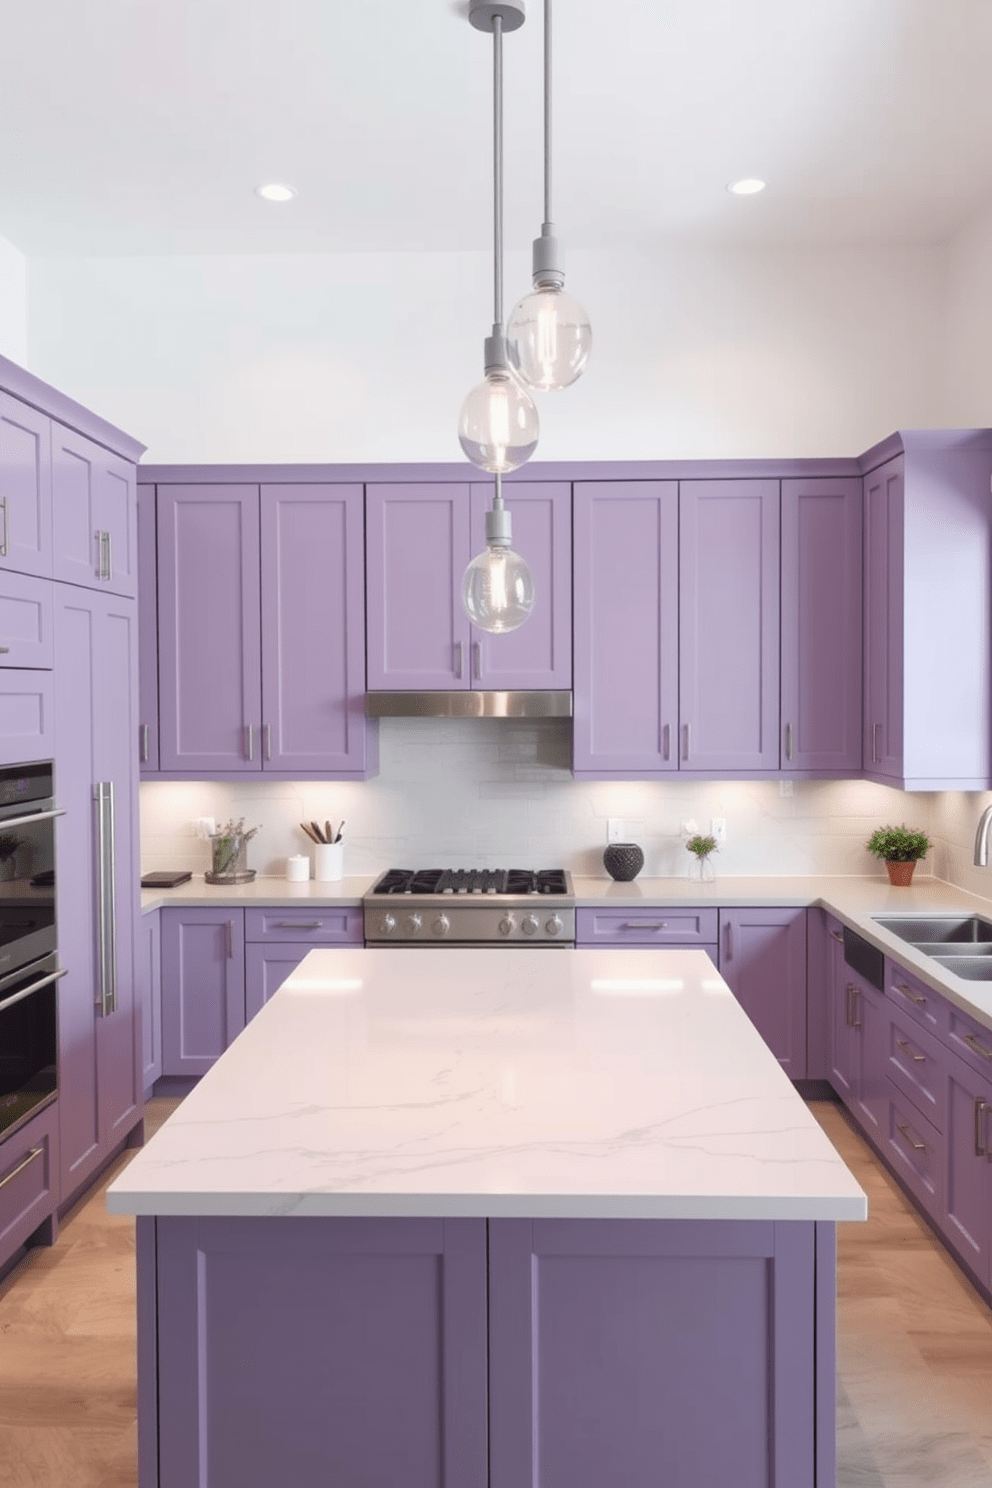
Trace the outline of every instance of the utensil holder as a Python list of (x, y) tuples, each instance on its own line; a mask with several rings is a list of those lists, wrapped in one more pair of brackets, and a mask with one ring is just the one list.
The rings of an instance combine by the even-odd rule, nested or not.
[(314, 880), (321, 882), (333, 882), (341, 880), (343, 876), (343, 843), (337, 842), (328, 844), (319, 844), (314, 846)]

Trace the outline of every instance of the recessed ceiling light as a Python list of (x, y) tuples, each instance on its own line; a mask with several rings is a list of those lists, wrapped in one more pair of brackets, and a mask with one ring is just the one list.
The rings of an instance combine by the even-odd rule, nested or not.
[(742, 195), (750, 195), (759, 193), (765, 189), (766, 184), (763, 180), (755, 178), (745, 178), (729, 184), (726, 189), (733, 194)]
[(296, 189), (282, 183), (268, 183), (254, 188), (256, 195), (265, 200), (273, 202), (286, 202), (294, 198), (297, 194)]

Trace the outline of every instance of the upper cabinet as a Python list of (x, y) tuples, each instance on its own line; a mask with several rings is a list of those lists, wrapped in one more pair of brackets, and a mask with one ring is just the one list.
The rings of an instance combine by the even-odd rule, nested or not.
[(781, 760), (783, 773), (850, 776), (860, 772), (862, 759), (862, 481), (852, 478), (788, 480), (782, 481), (781, 588)]
[(571, 684), (571, 489), (567, 482), (507, 481), (503, 493), (513, 521), (513, 547), (527, 561), (535, 580), (536, 604), (524, 627), (504, 635), (491, 635), (472, 627), (461, 604), (462, 577), (469, 561), (485, 547), (485, 514), (492, 502), (493, 486), (479, 483), (370, 484), (367, 488), (366, 558), (368, 593), (368, 638), (367, 681), (370, 690), (523, 690), (567, 689)]
[(54, 547), (54, 578), (132, 598), (137, 594), (137, 533), (134, 465), (73, 430), (56, 422), (52, 423), (52, 496)]
[(51, 578), (52, 568), (51, 422), (43, 413), (0, 390), (0, 568)]
[(156, 493), (154, 486), (141, 484), (137, 488), (139, 671), (139, 765), (142, 776), (157, 773), (159, 767), (158, 682), (158, 605), (157, 572)]
[(987, 431), (919, 431), (899, 435), (865, 458), (871, 467), (864, 481), (865, 521), (865, 650), (864, 772), (868, 778), (907, 789), (985, 790), (992, 786), (992, 675), (992, 620), (989, 577), (992, 572), (992, 435)]
[(376, 771), (376, 731), (364, 716), (364, 615), (362, 486), (347, 484), (244, 485), (220, 482), (206, 485), (157, 485), (157, 534), (159, 762), (161, 772), (214, 778), (263, 771), (281, 774), (362, 778)]

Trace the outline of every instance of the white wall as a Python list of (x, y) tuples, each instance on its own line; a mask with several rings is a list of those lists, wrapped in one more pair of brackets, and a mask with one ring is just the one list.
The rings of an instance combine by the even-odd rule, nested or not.
[[(461, 399), (481, 376), (482, 341), (490, 318), (491, 271), (487, 255), (201, 257), (33, 260), (30, 267), (31, 369), (147, 443), (149, 461), (384, 461), (461, 459), (455, 431)], [(571, 254), (568, 285), (586, 304), (594, 325), (594, 354), (584, 378), (566, 393), (542, 401), (541, 459), (852, 455), (898, 427), (933, 423), (942, 404), (944, 259), (940, 251), (915, 248), (808, 250), (666, 248), (653, 254)], [(508, 298), (526, 288), (526, 258), (513, 254), (507, 264)]]
[(945, 393), (941, 414), (942, 423), (962, 427), (985, 427), (992, 423), (992, 206), (991, 202), (950, 244), (947, 252)]
[(24, 367), (28, 361), (28, 259), (6, 239), (0, 236), (0, 354)]

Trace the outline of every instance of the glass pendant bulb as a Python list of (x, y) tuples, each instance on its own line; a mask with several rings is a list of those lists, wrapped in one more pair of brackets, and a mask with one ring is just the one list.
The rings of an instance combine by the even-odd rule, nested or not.
[(462, 406), (459, 421), (458, 434), (462, 450), (471, 462), (487, 472), (505, 474), (518, 468), (532, 456), (537, 446), (539, 431), (538, 413), (533, 400), (505, 365), (488, 368), (484, 381), (469, 393)]
[(586, 365), (591, 350), (592, 332), (588, 316), (579, 302), (557, 284), (539, 284), (516, 305), (509, 318), (506, 329), (507, 350), (512, 368), (526, 385), (538, 391), (555, 391), (569, 386), (580, 376)]
[(535, 600), (533, 579), (526, 561), (510, 547), (512, 536), (511, 517), (503, 502), (501, 491), (501, 478), (497, 475), (495, 496), (492, 509), (486, 513), (486, 549), (469, 563), (463, 578), (462, 591), (463, 606), (472, 624), (482, 630), (495, 634), (516, 630), (529, 616)]

